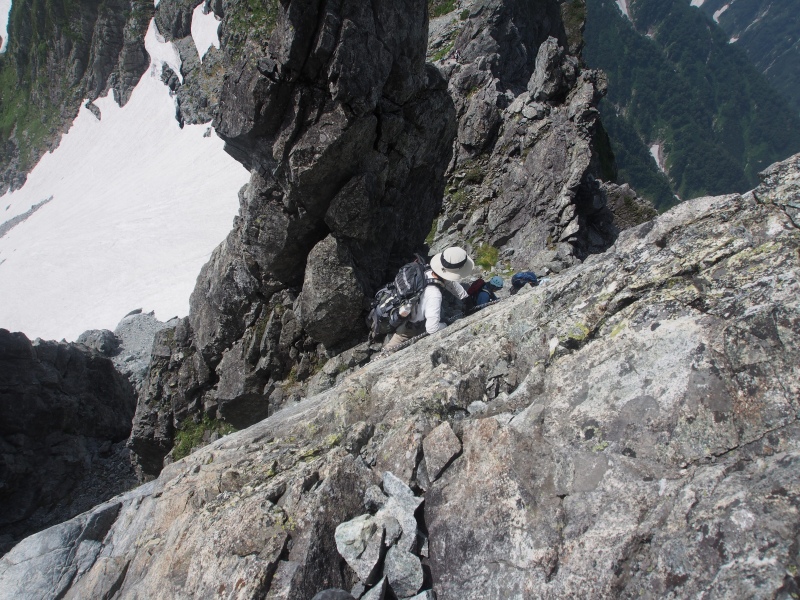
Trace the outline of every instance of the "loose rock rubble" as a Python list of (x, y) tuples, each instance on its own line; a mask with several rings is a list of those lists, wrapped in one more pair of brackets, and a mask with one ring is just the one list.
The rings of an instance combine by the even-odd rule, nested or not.
[(398, 598), (414, 598), (423, 586), (424, 576), (421, 558), (427, 556), (427, 538), (420, 528), (415, 515), (424, 499), (415, 495), (413, 491), (389, 471), (383, 474), (383, 491), (386, 495), (381, 499), (375, 497), (382, 492), (374, 487), (368, 488), (363, 505), (377, 508), (375, 514), (364, 514), (336, 527), (336, 543), (338, 551), (356, 573), (360, 580), (351, 592), (357, 598), (366, 598), (370, 600), (383, 600), (387, 584)]

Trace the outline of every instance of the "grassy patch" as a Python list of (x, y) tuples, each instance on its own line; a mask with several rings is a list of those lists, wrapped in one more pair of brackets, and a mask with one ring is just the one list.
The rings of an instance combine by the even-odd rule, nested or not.
[(488, 244), (481, 244), (476, 251), (475, 262), (477, 265), (487, 270), (492, 268), (497, 263), (499, 256), (499, 250), (496, 248)]
[(482, 183), (485, 175), (483, 171), (479, 166), (475, 165), (470, 168), (466, 171), (465, 176), (463, 180), (464, 183), (474, 185)]
[(455, 0), (432, 0), (429, 5), (428, 9), (430, 18), (435, 18), (446, 14), (455, 10), (456, 6)]
[(268, 41), (276, 25), (279, 13), (279, 0), (244, 0), (228, 18), (226, 15), (226, 25), (230, 33), (229, 42), (235, 48), (241, 48), (248, 38), (264, 46)]
[(432, 223), (429, 233), (426, 237), (425, 242), (430, 247), (434, 242), (437, 231), (438, 219), (435, 218)]
[(431, 57), (433, 62), (439, 61), (446, 57), (452, 50), (454, 45), (454, 41), (450, 41), (442, 46), (442, 48), (438, 51)]
[(205, 414), (200, 422), (196, 422), (192, 419), (188, 419), (182, 423), (175, 436), (175, 444), (173, 450), (173, 458), (177, 461), (189, 455), (193, 449), (201, 445), (206, 432), (213, 433), (217, 433), (222, 436), (232, 433), (235, 429), (231, 424), (211, 418)]
[(454, 207), (465, 207), (469, 205), (470, 198), (464, 189), (457, 189), (455, 192), (451, 193), (449, 197), (450, 199), (449, 204)]

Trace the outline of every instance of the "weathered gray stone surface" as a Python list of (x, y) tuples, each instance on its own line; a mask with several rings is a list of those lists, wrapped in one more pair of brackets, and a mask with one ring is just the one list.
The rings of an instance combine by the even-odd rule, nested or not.
[(309, 254), (302, 291), (299, 297), (299, 320), (307, 333), (327, 347), (332, 347), (351, 336), (353, 323), (357, 321), (361, 314), (365, 293), (355, 275), (355, 265), (349, 250), (332, 236), (328, 236), (317, 244)]
[(436, 600), (435, 593), (431, 590), (426, 590), (408, 599), (409, 600)]
[(383, 524), (370, 515), (362, 515), (351, 520), (341, 524), (336, 528), (335, 537), (337, 550), (355, 572), (363, 583), (371, 583), (373, 576), (377, 571), (378, 564), (382, 557), (384, 531)]
[(435, 428), (423, 441), (424, 457), (427, 474), (431, 482), (435, 481), (450, 462), (461, 450), (461, 442), (453, 431), (449, 423), (445, 422)]
[(385, 574), (389, 585), (398, 597), (405, 598), (416, 594), (422, 586), (423, 580), (423, 573), (420, 559), (415, 555), (394, 545), (389, 550), (386, 557)]
[(387, 586), (387, 582), (385, 576), (372, 588), (368, 592), (362, 596), (362, 600), (384, 600)]

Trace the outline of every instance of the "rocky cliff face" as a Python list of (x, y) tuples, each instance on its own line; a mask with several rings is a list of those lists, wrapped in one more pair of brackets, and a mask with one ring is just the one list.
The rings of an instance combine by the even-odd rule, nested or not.
[[(607, 90), (604, 74), (585, 68), (580, 58), (585, 7), (581, 0), (522, 2), (503, 0), (461, 1), (452, 12), (433, 21), (428, 55), (446, 76), (460, 122), (443, 211), (430, 238), (435, 251), (456, 243), (480, 254), (492, 248), (498, 251), (485, 267), (516, 270), (568, 266), (610, 246), (620, 230), (609, 205), (607, 188), (600, 183), (615, 180), (614, 159), (598, 117), (597, 104)], [(654, 211), (636, 197), (645, 214), (636, 223), (654, 217)]]
[[(212, 6), (220, 14), (224, 77), (214, 111), (216, 131), (226, 140), (228, 150), (252, 171), (251, 181), (240, 193), (241, 209), (232, 232), (203, 269), (192, 297), (189, 319), (160, 337), (148, 389), (139, 406), (131, 442), (145, 473), (156, 474), (182, 420), (204, 413), (243, 427), (269, 415), (291, 394), (278, 382), (305, 380), (332, 355), (360, 343), (367, 335), (361, 318), (364, 302), (387, 278), (390, 270), (403, 261), (422, 243), (440, 203), (455, 130), (454, 110), (441, 74), (425, 63), (427, 11), (423, 0), (366, 4), (359, 2), (326, 3), (297, 1), (286, 3), (269, 2), (256, 14), (248, 3), (230, 2)], [(159, 4), (156, 21), (179, 42), (186, 37), (186, 16), (191, 6), (167, 1)], [(194, 79), (187, 71), (184, 84), (190, 97)]]
[[(111, 360), (81, 344), (36, 341), (32, 343), (22, 334), (0, 329), (0, 482), (0, 552), (5, 552), (26, 535), (70, 518), (133, 486), (136, 481), (125, 442), (129, 435), (136, 401), (134, 392), (129, 382), (116, 371)], [(114, 336), (108, 331), (105, 347), (98, 338), (95, 345), (110, 353), (112, 349), (106, 346)]]
[[(0, 598), (170, 597), (307, 598), (330, 586), (362, 591), (374, 583), (369, 574), (389, 572), (389, 585), (405, 595), (431, 585), (440, 598), (709, 597), (788, 598), (798, 593), (797, 564), (800, 440), (797, 420), (800, 394), (800, 231), (797, 220), (800, 155), (765, 172), (763, 184), (752, 193), (694, 200), (622, 233), (610, 249), (561, 274), (350, 375), (335, 388), (301, 402), (245, 430), (226, 437), (165, 468), (159, 478), (63, 524), (26, 539), (0, 561)], [(336, 551), (348, 538), (338, 525), (377, 511), (368, 534), (380, 525), (378, 545), (369, 545), (376, 567), (354, 569)], [(397, 525), (384, 515), (403, 493), (395, 480), (410, 486), (422, 507)], [(398, 575), (397, 547), (424, 564), (417, 584)]]
[[(361, 320), (365, 302), (427, 238), (435, 249), (451, 244), (503, 253), (497, 268), (563, 268), (609, 246), (619, 232), (611, 206), (623, 206), (627, 225), (641, 222), (655, 213), (632, 194), (600, 181), (602, 173), (613, 177), (613, 156), (601, 152), (603, 135), (595, 106), (605, 87), (600, 73), (583, 70), (579, 60), (583, 5), (579, 2), (488, 0), (471, 2), (432, 23), (430, 40), (425, 37), (427, 15), (425, 2), (367, 6), (267, 3), (262, 12), (238, 1), (210, 5), (221, 19), (221, 50), (206, 57), (200, 70), (187, 26), (194, 4), (166, 0), (158, 5), (155, 23), (176, 43), (184, 60), (183, 85), (171, 78), (179, 103), (179, 118), (190, 121), (210, 114), (230, 153), (251, 169), (251, 181), (240, 193), (241, 209), (233, 231), (204, 267), (193, 295), (189, 319), (160, 338), (149, 383), (138, 407), (131, 443), (144, 476), (157, 475), (181, 428), (205, 415), (243, 428), (311, 392), (330, 386), (342, 372), (364, 362), (371, 352)], [(449, 195), (441, 200), (447, 170)], [(438, 68), (425, 64), (426, 51)]]
[(45, 3), (17, 0), (12, 5), (9, 17), (9, 39), (7, 52), (0, 57), (3, 91), (0, 113), (2, 117), (0, 165), (0, 193), (23, 186), (28, 173), (44, 153), (58, 145), (62, 133), (68, 129), (84, 99), (94, 100), (112, 89), (118, 102), (123, 105), (150, 62), (142, 40), (152, 13), (152, 4), (146, 0), (115, 0), (74, 3), (59, 0)]

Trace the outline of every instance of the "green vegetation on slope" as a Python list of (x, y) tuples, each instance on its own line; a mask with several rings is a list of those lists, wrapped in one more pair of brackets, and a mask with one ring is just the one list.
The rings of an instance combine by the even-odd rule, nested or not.
[(223, 43), (234, 55), (238, 56), (247, 41), (263, 45), (267, 44), (276, 25), (279, 14), (279, 0), (245, 0), (228, 6), (222, 29), (220, 33)]
[[(0, 156), (0, 175), (12, 177), (28, 171), (43, 152), (58, 139), (60, 133), (76, 114), (83, 99), (88, 96), (93, 97), (103, 89), (110, 69), (115, 67), (113, 54), (118, 46), (141, 38), (153, 13), (152, 0), (14, 0), (9, 16), (7, 52), (0, 56), (0, 146), (5, 150)], [(99, 39), (94, 39), (96, 26)], [(124, 25), (121, 41), (119, 34)]]
[(726, 33), (729, 39), (735, 39), (735, 45), (745, 51), (758, 70), (762, 72), (776, 91), (782, 94), (794, 109), (796, 115), (800, 115), (800, 10), (796, 0), (706, 0), (702, 6), (702, 11), (712, 20), (714, 15), (727, 6), (717, 17), (719, 25)]
[(189, 455), (193, 449), (202, 445), (208, 441), (208, 437), (216, 433), (220, 436), (224, 436), (237, 430), (234, 427), (223, 421), (210, 418), (208, 415), (203, 415), (202, 419), (196, 422), (190, 418), (182, 423), (175, 436), (175, 443), (173, 451), (173, 459), (177, 461)]
[(609, 76), (609, 91), (602, 110), (617, 161), (620, 177), (663, 210), (673, 201), (665, 187), (667, 183), (647, 150), (649, 145), (661, 143), (665, 158), (671, 192), (684, 199), (706, 195), (748, 190), (758, 183), (757, 173), (770, 164), (800, 150), (800, 122), (738, 49), (729, 45), (723, 32), (709, 23), (706, 17), (683, 0), (638, 0), (632, 6), (635, 27), (621, 13), (613, 0), (588, 0), (585, 58), (592, 67), (603, 69)]
[(441, 16), (455, 10), (456, 6), (455, 0), (430, 0), (428, 7), (428, 12), (430, 17), (433, 18)]
[(48, 72), (47, 63), (57, 41), (62, 35), (66, 45), (70, 47), (83, 42), (83, 34), (75, 19), (68, 18), (76, 9), (77, 4), (72, 0), (21, 0), (13, 3), (9, 16), (9, 41), (7, 52), (0, 57), (0, 139), (7, 140), (15, 132), (18, 145), (21, 171), (30, 168), (36, 149), (41, 149), (46, 139), (52, 135), (59, 124), (60, 111), (53, 101), (61, 96), (70, 87), (65, 70)]

